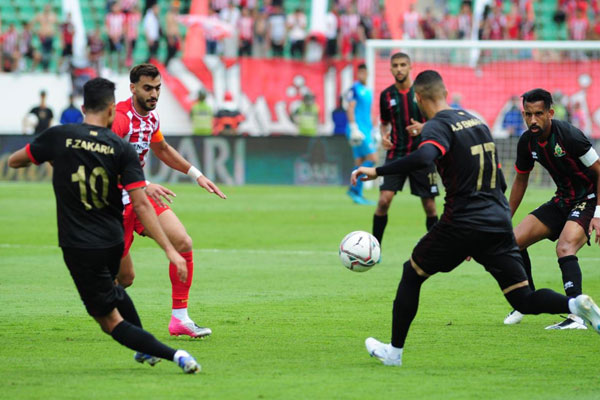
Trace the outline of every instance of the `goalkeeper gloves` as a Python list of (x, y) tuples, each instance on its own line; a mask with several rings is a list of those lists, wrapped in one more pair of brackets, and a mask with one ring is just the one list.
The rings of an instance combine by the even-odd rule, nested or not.
[(355, 147), (356, 146), (360, 146), (365, 138), (364, 134), (360, 131), (356, 122), (352, 122), (349, 126), (350, 126), (350, 136), (349, 141), (351, 146)]

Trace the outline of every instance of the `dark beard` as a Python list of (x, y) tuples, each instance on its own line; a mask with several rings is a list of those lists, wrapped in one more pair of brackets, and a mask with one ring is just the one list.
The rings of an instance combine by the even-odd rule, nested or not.
[(395, 77), (395, 80), (396, 82), (401, 84), (405, 82), (408, 77), (409, 76), (405, 76), (402, 80), (399, 80), (399, 79)]

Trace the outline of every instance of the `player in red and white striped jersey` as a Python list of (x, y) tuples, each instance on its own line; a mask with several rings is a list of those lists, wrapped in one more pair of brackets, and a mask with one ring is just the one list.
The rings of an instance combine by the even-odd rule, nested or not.
[[(150, 64), (142, 64), (133, 68), (130, 73), (130, 88), (132, 97), (116, 105), (116, 116), (112, 127), (113, 131), (130, 142), (139, 154), (140, 161), (143, 167), (148, 152), (151, 148), (157, 157), (168, 166), (192, 177), (200, 186), (224, 199), (227, 198), (216, 185), (180, 155), (174, 148), (167, 144), (161, 132), (158, 114), (155, 110), (160, 93), (161, 77), (157, 68)], [(187, 282), (181, 282), (177, 275), (175, 265), (169, 264), (169, 271), (172, 287), (172, 315), (169, 327), (170, 335), (188, 335), (192, 337), (203, 337), (213, 333), (209, 328), (198, 327), (188, 316), (187, 306), (193, 274), (193, 265), (192, 240), (173, 211), (160, 200), (161, 196), (168, 199), (173, 193), (159, 185), (149, 184), (146, 191), (154, 208), (163, 229), (176, 249), (185, 258), (188, 271)], [(134, 230), (139, 234), (145, 235), (145, 229), (137, 218), (125, 192), (122, 200), (125, 205), (123, 219), (125, 248), (117, 279), (125, 287), (131, 285), (135, 275), (129, 251), (132, 243)]]

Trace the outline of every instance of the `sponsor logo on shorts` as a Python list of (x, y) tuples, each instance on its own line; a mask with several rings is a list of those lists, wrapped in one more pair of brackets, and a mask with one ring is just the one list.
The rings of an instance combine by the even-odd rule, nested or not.
[(533, 151), (532, 152), (532, 158), (536, 160), (538, 159), (538, 157), (537, 152)]

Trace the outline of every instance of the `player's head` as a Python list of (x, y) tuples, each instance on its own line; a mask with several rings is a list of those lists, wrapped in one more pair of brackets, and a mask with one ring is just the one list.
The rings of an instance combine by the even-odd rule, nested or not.
[(159, 70), (152, 64), (145, 63), (135, 66), (130, 72), (130, 89), (136, 105), (146, 112), (154, 110), (156, 108), (158, 99), (160, 95), (161, 83), (161, 76)]
[(84, 100), (82, 110), (85, 115), (94, 114), (98, 114), (107, 117), (107, 127), (111, 127), (115, 114), (115, 97), (114, 93), (115, 89), (115, 85), (112, 81), (102, 78), (94, 78), (85, 83), (83, 90), (83, 98)]
[(357, 68), (357, 80), (363, 84), (366, 84), (367, 80), (367, 68), (365, 64), (363, 63), (361, 64), (359, 64)]
[(416, 98), (420, 108), (423, 102), (428, 102), (426, 101), (434, 102), (445, 101), (448, 93), (442, 78), (438, 72), (433, 70), (426, 70), (418, 74), (413, 84)]
[(525, 122), (530, 132), (537, 135), (549, 132), (551, 127), (551, 120), (554, 114), (554, 111), (552, 107), (553, 102), (551, 93), (541, 88), (539, 88), (528, 91), (521, 96), (523, 100), (523, 109), (522, 114)]
[(395, 79), (397, 83), (402, 84), (406, 82), (410, 84), (410, 79), (411, 61), (409, 55), (405, 53), (401, 52), (397, 52), (392, 55), (390, 61), (391, 72)]

